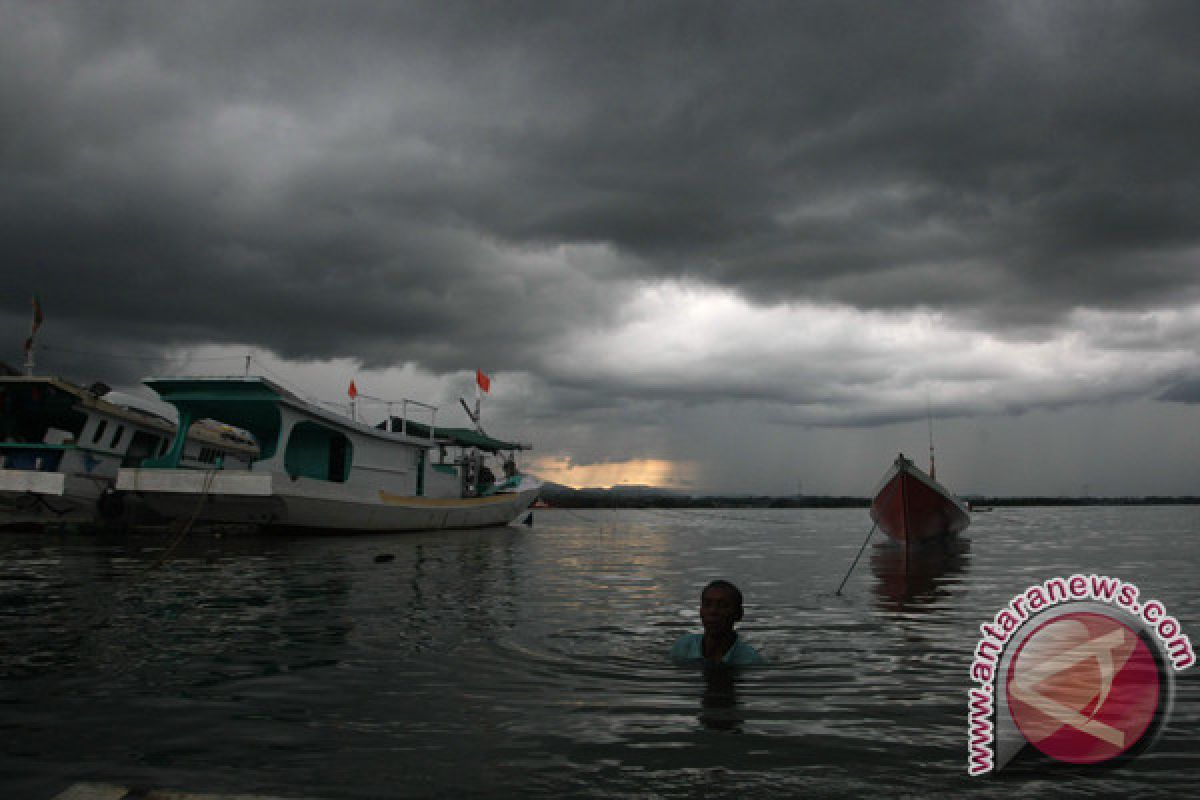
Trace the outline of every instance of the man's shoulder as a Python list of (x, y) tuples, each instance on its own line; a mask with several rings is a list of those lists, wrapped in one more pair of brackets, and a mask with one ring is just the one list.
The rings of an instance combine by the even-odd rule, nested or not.
[(757, 665), (766, 664), (765, 660), (752, 645), (745, 641), (744, 637), (739, 635), (734, 645), (730, 650), (725, 659), (728, 663), (735, 665)]
[(702, 657), (702, 648), (703, 634), (689, 633), (681, 636), (674, 644), (671, 651), (672, 658), (679, 659), (686, 659)]

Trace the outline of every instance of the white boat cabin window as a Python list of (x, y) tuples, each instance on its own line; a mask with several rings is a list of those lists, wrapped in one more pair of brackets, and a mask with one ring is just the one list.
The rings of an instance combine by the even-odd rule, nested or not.
[(350, 472), (353, 461), (353, 446), (345, 434), (311, 421), (304, 421), (296, 424), (292, 430), (285, 449), (284, 465), (287, 473), (293, 477), (303, 477), (339, 483), (345, 482)]
[(99, 443), (104, 433), (107, 426), (107, 420), (101, 419), (98, 423), (92, 438), (92, 444)]
[(125, 429), (123, 425), (118, 425), (109, 445), (110, 449), (115, 449), (117, 446), (123, 434)]

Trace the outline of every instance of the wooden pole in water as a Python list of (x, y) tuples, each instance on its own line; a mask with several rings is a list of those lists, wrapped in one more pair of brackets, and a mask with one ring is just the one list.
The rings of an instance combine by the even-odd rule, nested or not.
[(853, 570), (857, 564), (867, 544), (877, 527), (878, 523), (875, 523), (869, 532), (845, 577), (844, 577), (835, 594), (840, 596), (841, 591)]

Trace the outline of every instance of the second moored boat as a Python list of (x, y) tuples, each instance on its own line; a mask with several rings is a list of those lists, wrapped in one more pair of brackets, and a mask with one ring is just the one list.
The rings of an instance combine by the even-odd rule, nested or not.
[(871, 518), (883, 532), (896, 541), (909, 545), (918, 545), (929, 541), (956, 535), (966, 529), (971, 521), (966, 505), (932, 476), (917, 468), (911, 460), (900, 453), (884, 477), (874, 495), (870, 509)]
[(114, 489), (119, 469), (165, 453), (173, 439), (180, 464), (202, 469), (219, 460), (228, 465), (251, 463), (257, 447), (234, 429), (196, 416), (181, 428), (152, 410), (135, 404), (138, 398), (119, 398), (100, 382), (86, 388), (60, 378), (45, 376), (5, 376), (0, 377), (0, 528), (14, 526), (109, 525), (121, 528), (147, 519), (135, 503), (125, 503), (126, 497)]

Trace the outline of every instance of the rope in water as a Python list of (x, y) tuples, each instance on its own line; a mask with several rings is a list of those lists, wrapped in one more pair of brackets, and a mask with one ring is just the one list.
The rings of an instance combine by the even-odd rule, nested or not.
[(875, 523), (872, 527), (863, 543), (850, 568), (835, 593), (840, 596), (841, 591), (864, 551), (867, 544), (879, 524)]
[(214, 468), (206, 471), (202, 487), (196, 506), (188, 520), (181, 528), (179, 532), (160, 557), (144, 570), (143, 574), (158, 568), (168, 561), (192, 529), (203, 507), (205, 501), (209, 495), (219, 468)]

